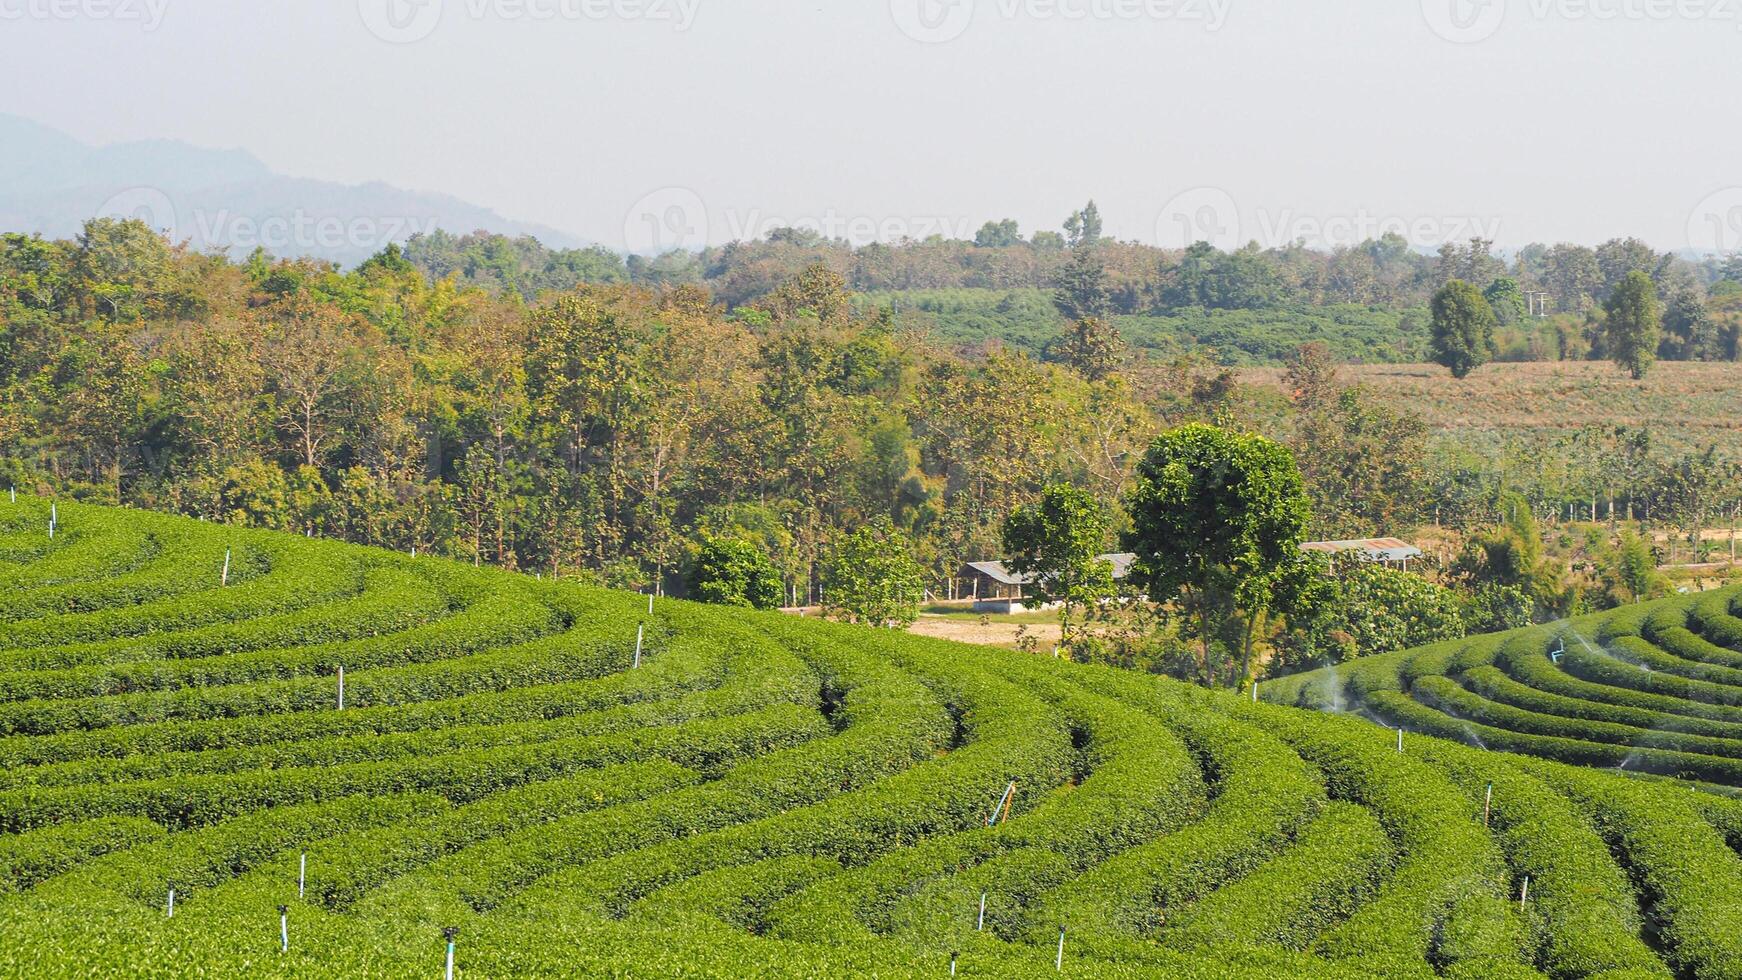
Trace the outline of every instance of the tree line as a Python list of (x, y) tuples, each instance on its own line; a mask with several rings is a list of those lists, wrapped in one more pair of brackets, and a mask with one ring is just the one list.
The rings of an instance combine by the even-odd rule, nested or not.
[[(826, 603), (895, 581), (888, 602), (944, 591), (961, 563), (1005, 554), (1007, 520), (1057, 485), (1079, 488), (1106, 509), (1108, 547), (1135, 521), (1123, 501), (1157, 435), (1193, 421), (1270, 437), (1295, 459), (1310, 506), (1306, 534), (1330, 538), (1396, 533), (1430, 522), (1480, 529), (1507, 521), (1521, 506), (1537, 519), (1628, 515), (1692, 523), (1734, 511), (1735, 466), (1716, 452), (1665, 454), (1645, 430), (1583, 432), (1558, 466), (1537, 446), (1488, 457), (1444, 452), (1419, 418), (1340, 380), (1332, 350), (1313, 343), (1294, 351), (1282, 393), (1241, 384), (1232, 372), (1205, 358), (1157, 358), (1130, 349), (1118, 330), (1115, 255), (1086, 208), (1060, 242), (986, 245), (1057, 251), (1045, 298), (1057, 318), (1043, 355), (941, 343), (889, 306), (868, 303), (828, 261), (809, 261), (728, 302), (706, 285), (627, 274), (607, 282), (487, 283), (457, 264), (436, 276), (412, 249), (389, 248), (350, 271), (311, 261), (201, 254), (166, 241), (138, 222), (94, 220), (75, 241), (0, 235), (0, 478), (22, 487), (599, 582), (767, 604)], [(1532, 600), (1542, 612), (1575, 602), (1545, 585)], [(887, 622), (888, 608), (841, 612)]]

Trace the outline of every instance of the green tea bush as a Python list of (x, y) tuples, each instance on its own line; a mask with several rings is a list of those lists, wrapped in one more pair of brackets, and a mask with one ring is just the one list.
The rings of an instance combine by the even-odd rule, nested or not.
[[(950, 976), (1026, 976), (1242, 978), (1736, 977), (1741, 963), (1730, 917), (1742, 901), (1742, 802), (1715, 794), (1742, 784), (1742, 660), (1734, 641), (1738, 591), (1679, 598), (1541, 627), (1359, 659), (1330, 671), (1259, 683), (1265, 704), (1142, 674), (789, 616), (634, 595), (326, 542), (69, 503), (51, 543), (44, 500), (0, 507), (0, 976), (441, 976), (451, 926), (461, 976)], [(1368, 718), (1407, 728), (1403, 749)], [(286, 908), (291, 949), (279, 951), (278, 907)]]

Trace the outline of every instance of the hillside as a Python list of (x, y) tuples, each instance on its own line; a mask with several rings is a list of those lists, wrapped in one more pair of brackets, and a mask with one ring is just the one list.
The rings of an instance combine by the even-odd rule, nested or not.
[[(1460, 383), (1437, 365), (1353, 365), (1340, 368), (1344, 380), (1363, 385), (1382, 403), (1421, 414), (1434, 431), (1454, 437), (1472, 452), (1488, 450), (1506, 436), (1566, 436), (1586, 426), (1648, 428), (1663, 447), (1678, 451), (1715, 445), (1727, 456), (1742, 454), (1742, 364), (1727, 362), (1659, 362), (1641, 383), (1606, 362), (1567, 361), (1489, 364)], [(1281, 386), (1281, 368), (1249, 368), (1241, 370), (1241, 379), (1255, 384)]]
[(481, 229), (513, 236), (531, 235), (556, 248), (579, 245), (577, 238), (544, 226), (505, 218), (490, 209), (443, 194), (402, 189), (380, 182), (353, 185), (281, 175), (246, 151), (210, 149), (163, 139), (95, 146), (84, 144), (58, 131), (15, 116), (0, 114), (0, 229), (59, 238), (75, 238), (88, 218), (109, 216), (142, 219), (176, 244), (186, 240), (197, 250), (226, 249), (243, 258), (257, 246), (283, 258), (311, 257), (353, 266), (386, 247), (440, 229), (461, 234)]
[[(791, 618), (607, 592), (406, 555), (138, 512), (61, 504), (34, 499), (0, 500), (0, 973), (15, 976), (441, 976), (450, 926), (459, 976), (948, 976), (953, 952), (963, 976), (1208, 977), (1738, 977), (1742, 958), (1732, 913), (1742, 905), (1742, 808), (1723, 795), (1475, 749), (1450, 741), (1389, 732), (1359, 719), (1267, 705), (1136, 674)], [(1666, 606), (1625, 612), (1654, 630)]]
[(1273, 683), (1266, 692), (1267, 699), (1315, 707), (1334, 701), (1341, 709), (1368, 712), (1385, 722), (1490, 748), (1528, 753), (1562, 761), (1742, 786), (1742, 618), (1742, 588), (1727, 589), (1622, 609), (1549, 626), (1386, 655)]

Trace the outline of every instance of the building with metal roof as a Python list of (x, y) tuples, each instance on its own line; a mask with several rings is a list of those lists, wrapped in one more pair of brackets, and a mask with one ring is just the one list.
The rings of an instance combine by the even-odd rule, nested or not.
[[(1027, 607), (1026, 597), (1028, 589), (1036, 580), (1034, 576), (1016, 573), (1001, 560), (966, 562), (958, 574), (958, 595), (975, 599), (975, 611), (990, 612), (1019, 612)], [(1099, 555), (1097, 559), (1112, 565), (1112, 576), (1116, 582), (1128, 577), (1136, 555), (1128, 553)]]
[(1420, 549), (1398, 538), (1385, 537), (1381, 538), (1312, 542), (1301, 545), (1302, 550), (1336, 555), (1355, 554), (1367, 560), (1388, 564), (1397, 563), (1406, 568), (1410, 559), (1420, 559), (1424, 554)]

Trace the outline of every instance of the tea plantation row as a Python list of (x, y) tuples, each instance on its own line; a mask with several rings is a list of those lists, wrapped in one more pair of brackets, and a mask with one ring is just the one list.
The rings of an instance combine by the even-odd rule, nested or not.
[[(1671, 781), (1641, 780), (1412, 735), (1403, 741), (1364, 720), (1254, 703), (1140, 675), (875, 631), (622, 594), (326, 542), (63, 503), (23, 498), (0, 504), (0, 974), (11, 976), (444, 976), (450, 943), (457, 976), (995, 976), (1731, 978), (1741, 976), (1742, 804)], [(1727, 745), (1742, 745), (1742, 710), (1717, 697), (1742, 658), (1711, 602), (1636, 611), (1637, 630), (1591, 638), (1595, 650), (1631, 639), (1706, 675), (1636, 670), (1698, 687), (1705, 699), (1576, 673), (1566, 657), (1543, 672), (1633, 695), (1604, 702), (1512, 673), (1553, 637), (1535, 633), (1446, 648), (1375, 662), (1373, 682), (1344, 677), (1363, 704), (1423, 730), (1478, 723), (1448, 712), (1465, 695), (1537, 715), (1651, 733), (1632, 769), (1682, 772), (1669, 758), (1709, 760), (1696, 778), (1724, 782)], [(1579, 763), (1625, 742), (1494, 725)], [(1505, 686), (1630, 714), (1589, 718), (1503, 700)], [(1299, 698), (1325, 684), (1317, 679), (1266, 694)]]

